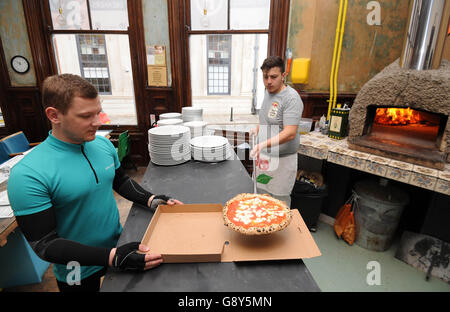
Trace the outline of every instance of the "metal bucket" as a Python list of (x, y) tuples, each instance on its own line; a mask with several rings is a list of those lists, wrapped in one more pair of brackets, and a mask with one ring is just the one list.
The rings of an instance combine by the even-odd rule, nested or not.
[(390, 246), (404, 208), (409, 203), (409, 196), (401, 190), (393, 186), (387, 184), (387, 180), (382, 180), (381, 184), (375, 181), (361, 181), (356, 183), (354, 187), (354, 192), (356, 196), (356, 203), (354, 211), (356, 227), (356, 232), (355, 243), (364, 248), (376, 251), (386, 251)]

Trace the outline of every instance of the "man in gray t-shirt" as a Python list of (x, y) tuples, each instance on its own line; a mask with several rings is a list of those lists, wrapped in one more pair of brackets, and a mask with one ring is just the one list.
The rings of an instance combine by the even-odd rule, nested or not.
[[(301, 116), (303, 108), (303, 104), (296, 90), (289, 86), (285, 86), (282, 90), (277, 93), (270, 93), (266, 90), (262, 106), (259, 115), (259, 124), (258, 141), (263, 142), (275, 137), (278, 135), (280, 140), (279, 145), (273, 144), (262, 152), (275, 156), (283, 157), (292, 154), (297, 153), (299, 145), (299, 134), (297, 129)], [(287, 133), (286, 137), (280, 134), (284, 129)]]
[[(270, 56), (263, 63), (261, 67), (263, 74), (263, 80), (266, 88), (264, 98), (261, 109), (259, 113), (259, 124), (255, 129), (251, 130), (251, 135), (258, 135), (258, 144), (250, 151), (250, 156), (257, 159), (258, 164), (256, 169), (258, 184), (258, 188), (262, 188), (262, 192), (268, 192), (272, 195), (290, 203), (289, 195), (295, 182), (295, 178), (297, 169), (297, 152), (299, 145), (299, 138), (298, 127), (303, 109), (303, 103), (298, 93), (292, 88), (284, 84), (285, 73), (283, 60), (277, 56)], [(268, 162), (267, 166), (264, 166), (263, 161)]]

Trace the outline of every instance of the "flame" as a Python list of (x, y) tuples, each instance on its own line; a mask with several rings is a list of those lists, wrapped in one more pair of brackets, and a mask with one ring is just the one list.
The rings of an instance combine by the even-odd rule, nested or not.
[(408, 107), (409, 108), (377, 108), (376, 113), (374, 121), (376, 124), (391, 125), (404, 125), (420, 123), (421, 119), (420, 117), (420, 113)]

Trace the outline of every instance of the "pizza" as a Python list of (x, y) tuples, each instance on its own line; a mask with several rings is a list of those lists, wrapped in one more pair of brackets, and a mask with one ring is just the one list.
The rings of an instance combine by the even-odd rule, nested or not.
[(266, 194), (261, 194), (241, 193), (229, 200), (224, 207), (223, 214), (225, 225), (240, 233), (248, 235), (256, 235), (269, 234), (283, 229), (288, 226), (292, 218), (290, 209), (285, 203)]

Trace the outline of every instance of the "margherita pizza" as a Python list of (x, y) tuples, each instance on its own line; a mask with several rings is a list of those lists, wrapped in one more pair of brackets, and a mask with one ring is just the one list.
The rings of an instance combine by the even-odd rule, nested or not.
[(223, 214), (225, 225), (240, 233), (248, 235), (256, 235), (267, 234), (282, 230), (289, 224), (292, 219), (290, 209), (285, 203), (266, 194), (262, 195), (260, 194), (242, 193), (229, 200), (224, 207)]

